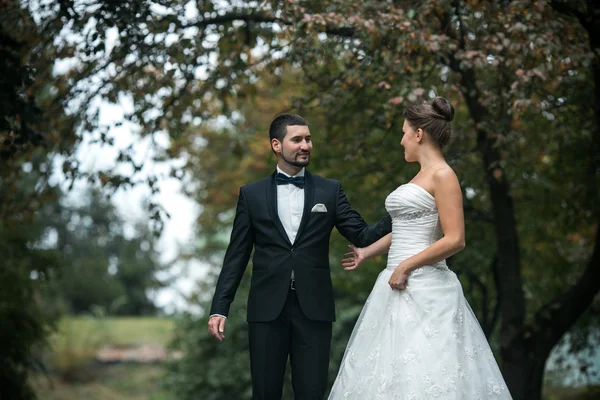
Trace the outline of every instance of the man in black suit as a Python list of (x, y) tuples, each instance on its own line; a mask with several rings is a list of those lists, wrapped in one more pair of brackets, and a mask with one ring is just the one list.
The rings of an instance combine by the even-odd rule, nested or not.
[(285, 367), (289, 356), (292, 369), (292, 381), (295, 399), (322, 399), (326, 390), (332, 328), (332, 323), (335, 319), (334, 298), (329, 265), (329, 242), (333, 226), (352, 243), (360, 247), (368, 245), (391, 231), (391, 220), (389, 215), (370, 227), (350, 205), (339, 182), (310, 174), (305, 168), (309, 163), (312, 146), (310, 131), (305, 121), (298, 115), (285, 114), (275, 118), (270, 127), (271, 147), (277, 158), (277, 170), (271, 176), (241, 187), (231, 237), (214, 295), (209, 322), (209, 332), (219, 340), (223, 340), (225, 323), (233, 299), (254, 247), (252, 276), (247, 308), (253, 399), (272, 400), (281, 399)]

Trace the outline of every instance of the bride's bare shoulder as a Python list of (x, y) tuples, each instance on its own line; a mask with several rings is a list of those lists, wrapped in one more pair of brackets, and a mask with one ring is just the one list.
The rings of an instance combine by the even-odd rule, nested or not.
[(441, 182), (450, 179), (458, 180), (456, 174), (452, 168), (449, 165), (445, 164), (435, 170), (432, 175), (433, 175), (433, 179), (435, 183)]
[(448, 190), (456, 190), (460, 191), (460, 186), (458, 178), (456, 174), (450, 166), (445, 165), (435, 170), (432, 177), (433, 183), (433, 188), (434, 192), (445, 192)]

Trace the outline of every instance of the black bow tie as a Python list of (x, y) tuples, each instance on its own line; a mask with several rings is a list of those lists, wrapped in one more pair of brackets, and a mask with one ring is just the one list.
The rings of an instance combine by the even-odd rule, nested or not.
[(302, 189), (304, 186), (305, 181), (304, 176), (292, 177), (279, 173), (278, 172), (276, 179), (277, 184), (279, 185), (292, 184)]

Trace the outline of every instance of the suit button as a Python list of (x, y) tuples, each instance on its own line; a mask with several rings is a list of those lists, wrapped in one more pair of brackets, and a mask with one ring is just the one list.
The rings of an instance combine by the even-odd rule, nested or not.
[(291, 248), (291, 252), (294, 253), (295, 251), (295, 249), (293, 248)]

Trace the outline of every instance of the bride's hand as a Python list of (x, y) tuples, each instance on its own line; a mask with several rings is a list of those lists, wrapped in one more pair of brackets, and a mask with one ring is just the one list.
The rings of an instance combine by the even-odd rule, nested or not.
[(391, 288), (398, 290), (403, 290), (406, 288), (409, 275), (409, 272), (400, 264), (394, 271), (391, 276), (388, 282)]
[(348, 271), (356, 269), (366, 259), (364, 253), (364, 249), (355, 247), (354, 245), (347, 246), (354, 251), (345, 253), (341, 261), (343, 268)]

